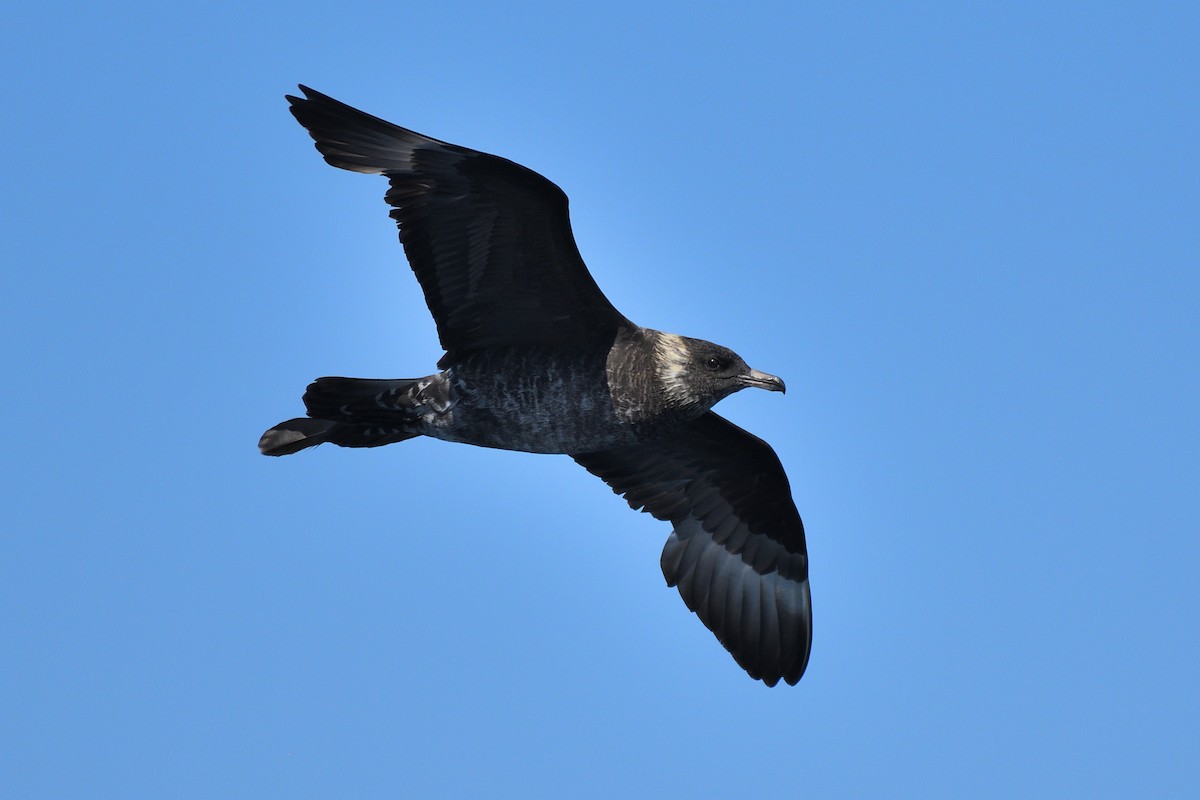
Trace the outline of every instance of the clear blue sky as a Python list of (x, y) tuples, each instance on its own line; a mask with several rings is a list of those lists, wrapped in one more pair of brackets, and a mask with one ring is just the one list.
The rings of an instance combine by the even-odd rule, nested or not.
[[(4, 358), (0, 559), (0, 794), (6, 798), (621, 797), (1011, 797), (1184, 796), (1199, 789), (1200, 440), (1200, 8), (1195, 3), (853, 4), (513, 3), (45, 4), (8, 8), (0, 25)], [(567, 190), (583, 256), (615, 305), (641, 324), (720, 341), (788, 382), (787, 396), (746, 392), (721, 404), (722, 413), (773, 443), (788, 471), (809, 533), (815, 625), (813, 660), (799, 687), (768, 690), (744, 675), (662, 580), (657, 559), (669, 528), (631, 510), (570, 460), (417, 441), (366, 452), (323, 448), (276, 461), (255, 452), (261, 430), (297, 412), (304, 385), (317, 375), (406, 376), (430, 372), (441, 351), (383, 203), (384, 181), (326, 167), (282, 100), (298, 81), (433, 136), (503, 155), (538, 170)]]

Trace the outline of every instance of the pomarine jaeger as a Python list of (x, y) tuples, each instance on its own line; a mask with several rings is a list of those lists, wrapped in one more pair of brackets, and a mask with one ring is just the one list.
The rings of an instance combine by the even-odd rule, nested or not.
[(811, 647), (811, 605), (805, 535), (782, 464), (770, 446), (710, 410), (722, 398), (748, 387), (784, 392), (783, 380), (751, 368), (737, 354), (720, 345), (637, 326), (621, 314), (601, 292), (579, 254), (570, 225), (566, 193), (543, 176), (514, 162), (414, 133), (302, 86), (303, 98), (287, 95), (291, 110), (329, 164), (346, 170), (387, 176), (390, 187), (385, 197), (445, 349), (436, 374), (413, 379), (318, 378), (303, 395), (308, 416), (283, 422), (264, 433), (258, 446), (265, 455), (281, 456), (326, 442), (345, 447), (375, 447), (421, 436), (507, 450), (567, 454), (638, 509), (674, 526), (660, 558), (664, 576), (748, 674), (770, 686), (797, 683), (805, 671)]

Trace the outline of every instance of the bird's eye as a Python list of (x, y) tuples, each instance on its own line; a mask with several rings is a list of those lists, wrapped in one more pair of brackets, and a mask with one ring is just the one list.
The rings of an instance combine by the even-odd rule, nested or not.
[(722, 359), (715, 357), (709, 357), (705, 363), (707, 368), (714, 371), (719, 371), (725, 367), (725, 363)]

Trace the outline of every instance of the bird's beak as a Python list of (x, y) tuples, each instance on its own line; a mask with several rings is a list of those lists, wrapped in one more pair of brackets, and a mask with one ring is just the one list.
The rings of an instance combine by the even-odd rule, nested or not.
[(748, 373), (741, 376), (741, 382), (746, 387), (750, 387), (761, 388), (770, 391), (786, 392), (785, 382), (780, 378), (751, 368)]

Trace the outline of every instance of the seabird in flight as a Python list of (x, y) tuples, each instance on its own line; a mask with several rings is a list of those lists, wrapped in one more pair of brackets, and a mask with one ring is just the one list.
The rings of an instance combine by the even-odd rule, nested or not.
[(501, 449), (568, 455), (630, 503), (673, 526), (660, 560), (664, 576), (749, 675), (773, 687), (780, 680), (794, 685), (805, 671), (811, 647), (811, 605), (804, 529), (781, 463), (770, 446), (711, 411), (713, 404), (746, 387), (784, 392), (783, 380), (751, 368), (737, 354), (720, 345), (638, 326), (622, 315), (601, 292), (578, 252), (569, 221), (567, 195), (547, 178), (511, 161), (423, 136), (301, 86), (304, 98), (288, 96), (292, 112), (330, 165), (389, 178), (385, 199), (446, 350), (435, 374), (411, 379), (318, 378), (304, 393), (307, 416), (281, 423), (264, 433), (258, 446), (265, 455), (282, 456), (326, 442), (346, 447), (375, 447), (420, 436)]

